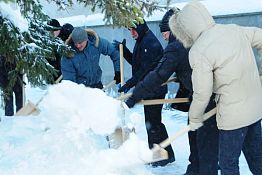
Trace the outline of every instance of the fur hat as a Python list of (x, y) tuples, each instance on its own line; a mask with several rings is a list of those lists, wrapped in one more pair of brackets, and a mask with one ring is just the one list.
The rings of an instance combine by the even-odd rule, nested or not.
[(88, 39), (88, 37), (87, 33), (83, 28), (77, 27), (78, 28), (74, 28), (74, 30), (72, 32), (72, 39), (75, 44), (85, 41), (89, 40)]

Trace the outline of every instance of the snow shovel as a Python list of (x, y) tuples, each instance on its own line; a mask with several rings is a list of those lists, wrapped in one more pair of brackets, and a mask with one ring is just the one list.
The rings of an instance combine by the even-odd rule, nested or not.
[[(130, 132), (134, 132), (134, 130), (123, 126), (125, 126), (125, 109), (123, 100), (121, 100), (121, 107), (122, 111), (121, 118), (122, 126), (117, 128), (116, 129), (114, 133), (109, 136), (107, 136), (107, 139), (109, 143), (109, 148), (117, 148), (123, 144), (129, 137)], [(121, 86), (125, 85), (124, 84), (124, 66), (123, 49), (123, 45), (121, 44), (119, 45), (120, 57), (120, 70)], [(121, 96), (125, 94), (121, 93)]]
[(116, 84), (116, 80), (115, 80), (111, 81), (111, 82), (104, 86), (102, 90), (105, 91), (108, 89), (109, 89), (115, 85)]
[[(40, 111), (38, 108), (39, 103), (40, 103), (47, 94), (49, 92), (46, 92), (40, 99), (36, 104), (32, 103), (29, 99), (26, 105), (22, 107), (19, 111), (16, 112), (15, 116), (24, 116), (33, 115), (37, 115), (41, 112)], [(55, 82), (55, 84), (59, 83), (62, 79), (62, 74)]]
[[(164, 160), (168, 159), (168, 155), (167, 151), (163, 148), (165, 148), (169, 145), (175, 140), (179, 137), (190, 131), (190, 127), (188, 124), (188, 126), (184, 128), (172, 135), (170, 137), (158, 144), (154, 144), (154, 146), (151, 150), (153, 154), (152, 161), (148, 162), (145, 163), (147, 163), (158, 162), (156, 161)], [(203, 121), (207, 120), (208, 119), (215, 114), (216, 114), (217, 109), (215, 108), (209, 111), (210, 112), (205, 113), (203, 117)]]

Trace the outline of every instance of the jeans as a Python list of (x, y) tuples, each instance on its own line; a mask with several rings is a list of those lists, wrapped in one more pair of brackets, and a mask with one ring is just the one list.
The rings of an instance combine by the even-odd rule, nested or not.
[(262, 141), (261, 124), (261, 120), (253, 124), (242, 128), (231, 130), (219, 130), (219, 162), (221, 170), (221, 175), (239, 175), (239, 158), (242, 150), (244, 155), (246, 159), (251, 172), (255, 175), (262, 175)]

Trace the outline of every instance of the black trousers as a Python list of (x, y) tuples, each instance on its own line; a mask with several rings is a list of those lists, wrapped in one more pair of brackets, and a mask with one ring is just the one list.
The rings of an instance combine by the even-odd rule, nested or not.
[[(22, 82), (18, 80), (17, 80), (14, 86), (11, 91), (4, 91), (4, 98), (5, 112), (5, 116), (14, 116), (14, 111), (18, 112), (17, 111), (22, 108), (23, 104), (23, 91)], [(14, 110), (14, 94), (15, 96), (15, 102), (16, 110)], [(22, 81), (22, 74), (20, 77)]]
[[(145, 120), (146, 127), (148, 138), (148, 142), (149, 148), (152, 148), (154, 143), (158, 144), (168, 138), (167, 130), (166, 130), (165, 126), (162, 122), (161, 120), (162, 120), (161, 114), (163, 105), (147, 105), (149, 106), (144, 106)], [(174, 157), (174, 153), (172, 148), (170, 144), (169, 146), (165, 148), (167, 150), (169, 158), (173, 158)], [(164, 95), (159, 97), (157, 98), (163, 98), (166, 96)]]

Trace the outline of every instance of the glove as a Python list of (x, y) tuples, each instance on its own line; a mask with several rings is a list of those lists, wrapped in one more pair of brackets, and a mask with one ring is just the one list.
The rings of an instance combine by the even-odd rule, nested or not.
[(121, 82), (121, 78), (120, 73), (121, 72), (117, 71), (115, 73), (114, 79), (116, 82), (116, 84), (119, 84)]
[(193, 131), (194, 131), (198, 129), (202, 126), (203, 126), (203, 123), (201, 122), (194, 122), (190, 121), (189, 124), (190, 130)]
[(121, 87), (119, 88), (118, 92), (122, 92), (127, 93), (131, 88), (129, 84), (127, 83), (125, 84)]
[(126, 100), (126, 105), (130, 108), (134, 107), (134, 106), (136, 103), (135, 99), (131, 96), (132, 97), (128, 98), (127, 102)]
[(122, 44), (124, 49), (126, 48), (126, 39), (122, 39), (124, 40), (122, 42), (116, 41), (118, 40), (113, 40), (113, 43), (112, 43), (117, 50), (119, 50), (119, 45)]

